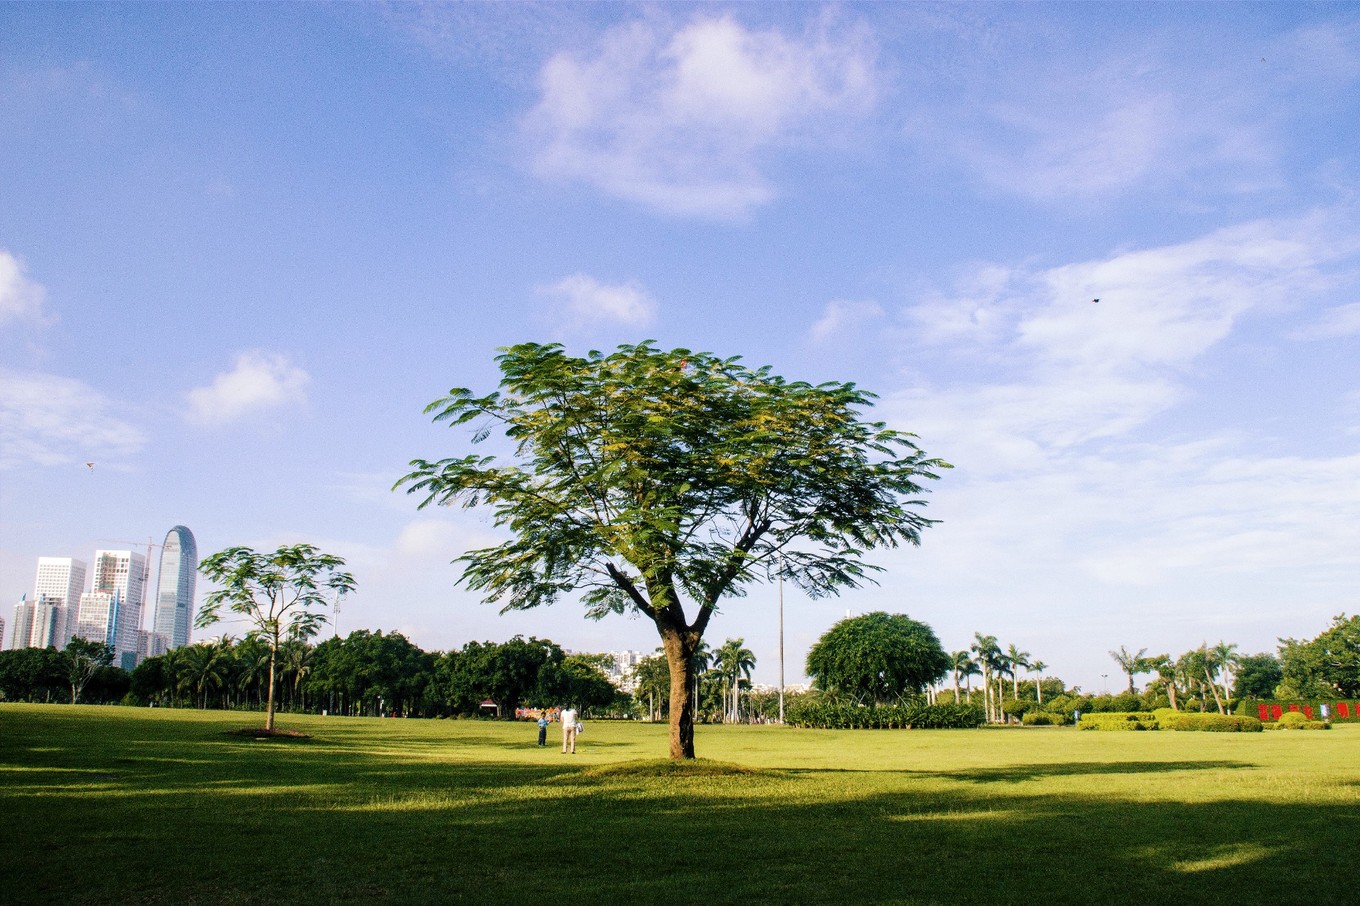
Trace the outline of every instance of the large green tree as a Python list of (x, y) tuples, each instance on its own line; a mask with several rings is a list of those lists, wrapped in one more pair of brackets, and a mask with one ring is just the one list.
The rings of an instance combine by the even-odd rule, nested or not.
[(807, 658), (807, 672), (818, 688), (850, 695), (864, 702), (889, 703), (908, 693), (915, 694), (945, 676), (953, 662), (930, 627), (905, 615), (875, 612), (845, 619), (832, 626), (810, 649)]
[(1234, 697), (1241, 699), (1274, 699), (1276, 688), (1284, 678), (1280, 660), (1272, 654), (1264, 652), (1252, 655), (1244, 655), (1239, 657), (1235, 676)]
[(269, 653), (265, 732), (273, 732), (275, 706), (278, 651), (285, 638), (309, 639), (326, 620), (320, 610), (331, 604), (338, 595), (352, 591), (356, 585), (352, 575), (339, 569), (346, 563), (342, 558), (320, 552), (310, 544), (281, 546), (271, 554), (258, 553), (247, 547), (232, 547), (204, 559), (199, 566), (201, 573), (220, 586), (206, 596), (195, 621), (196, 628), (206, 628), (222, 619), (224, 609), (245, 619), (268, 645)]
[(458, 388), (426, 408), (436, 421), (471, 428), (473, 444), (497, 434), (510, 441), (509, 462), (475, 454), (412, 462), (412, 471), (397, 482), (429, 504), (489, 505), (511, 538), (498, 546), (466, 552), (459, 559), (464, 585), (511, 611), (549, 604), (565, 594), (579, 594), (592, 618), (631, 611), (646, 616), (656, 626), (670, 669), (670, 756), (694, 758), (693, 655), (718, 607), (753, 583), (780, 574), (816, 597), (859, 585), (874, 568), (863, 560), (871, 548), (919, 543), (921, 531), (933, 522), (921, 515), (923, 482), (948, 464), (927, 457), (907, 434), (861, 418), (874, 396), (849, 383), (791, 383), (765, 369), (684, 349), (662, 351), (650, 343), (620, 346), (613, 354), (567, 355), (558, 344), (509, 346), (498, 358), (502, 389), (483, 396)]
[(1291, 695), (1303, 697), (1360, 696), (1360, 615), (1347, 617), (1344, 613), (1334, 618), (1331, 626), (1312, 640), (1281, 639), (1280, 654), (1284, 687)]

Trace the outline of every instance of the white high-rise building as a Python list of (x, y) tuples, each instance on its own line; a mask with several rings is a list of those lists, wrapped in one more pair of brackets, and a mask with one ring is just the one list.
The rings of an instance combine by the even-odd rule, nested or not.
[[(106, 643), (114, 645), (115, 662), (130, 670), (135, 664), (137, 649), (137, 631), (141, 628), (147, 569), (145, 556), (131, 551), (101, 551), (96, 551), (93, 569), (92, 592), (112, 595), (113, 612), (111, 622), (112, 637), (105, 639)], [(86, 623), (82, 598), (80, 622), (82, 626)], [(130, 655), (133, 663), (127, 665), (123, 655)]]
[(62, 639), (67, 623), (67, 607), (54, 602), (45, 595), (39, 595), (34, 604), (32, 625), (28, 643), (29, 647), (40, 648), (52, 647), (63, 648), (69, 639)]
[(12, 628), (8, 649), (13, 650), (28, 647), (32, 629), (35, 606), (35, 602), (29, 600), (24, 595), (15, 606), (14, 615), (14, 624)]
[(78, 621), (75, 635), (88, 640), (108, 644), (113, 644), (118, 606), (118, 601), (113, 593), (95, 591), (82, 594), (79, 604)]
[(161, 553), (154, 624), (154, 632), (163, 637), (168, 648), (178, 648), (189, 644), (197, 570), (197, 547), (192, 531), (183, 526), (174, 526), (167, 535)]
[(86, 584), (87, 567), (84, 562), (72, 558), (52, 557), (39, 557), (34, 589), (35, 602), (45, 601), (56, 609), (55, 623), (49, 635), (39, 647), (45, 647), (49, 644), (60, 649), (65, 647), (74, 633), (77, 625), (79, 601)]

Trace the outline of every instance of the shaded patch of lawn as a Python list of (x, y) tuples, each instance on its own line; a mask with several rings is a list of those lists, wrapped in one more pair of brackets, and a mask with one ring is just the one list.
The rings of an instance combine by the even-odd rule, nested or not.
[[(589, 903), (1267, 903), (1340, 903), (1353, 901), (1346, 878), (1360, 854), (1360, 794), (1356, 789), (1360, 728), (1340, 728), (1325, 745), (1180, 733), (1128, 743), (1129, 734), (1001, 734), (915, 731), (811, 734), (777, 728), (709, 728), (699, 740), (714, 759), (678, 765), (652, 757), (664, 746), (664, 727), (591, 724), (592, 742), (576, 759), (538, 748), (522, 724), (288, 718), (312, 738), (299, 745), (265, 745), (223, 734), (239, 717), (181, 712), (0, 706), (0, 807), (8, 840), (0, 852), (0, 883), (13, 903), (219, 903), (526, 902), (561, 896)], [(1271, 883), (1288, 870), (1305, 870), (1313, 880), (1296, 886)]]

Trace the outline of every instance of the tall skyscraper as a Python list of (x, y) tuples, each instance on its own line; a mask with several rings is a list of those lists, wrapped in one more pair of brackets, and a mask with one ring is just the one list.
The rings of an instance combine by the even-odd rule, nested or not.
[(173, 649), (187, 645), (190, 639), (198, 559), (195, 539), (191, 531), (182, 525), (177, 525), (168, 532), (162, 549), (158, 582), (158, 591), (154, 621), (154, 632), (163, 637), (166, 646)]
[[(131, 669), (125, 662), (124, 655), (130, 655), (134, 666), (137, 649), (137, 630), (141, 628), (146, 574), (146, 560), (143, 555), (130, 551), (96, 551), (93, 571), (92, 592), (111, 595), (113, 610), (110, 622), (111, 636), (103, 640), (115, 648), (115, 662)], [(86, 622), (83, 596), (80, 618), (82, 629)]]
[[(63, 649), (76, 630), (80, 597), (84, 590), (88, 568), (84, 562), (72, 558), (54, 557), (39, 557), (34, 590), (35, 602), (48, 604), (56, 609), (51, 618), (53, 622), (50, 633), (38, 647), (50, 645)], [(30, 639), (32, 644), (38, 644)]]

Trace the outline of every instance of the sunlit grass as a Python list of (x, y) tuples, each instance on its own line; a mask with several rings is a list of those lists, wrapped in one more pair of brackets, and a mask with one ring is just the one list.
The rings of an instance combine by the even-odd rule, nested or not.
[[(1329, 733), (1080, 733), (1069, 730), (965, 731), (803, 731), (772, 727), (699, 727), (699, 762), (678, 765), (665, 760), (665, 726), (591, 721), (575, 755), (562, 755), (558, 739), (539, 749), (532, 724), (284, 716), (280, 724), (310, 737), (259, 740), (227, 734), (258, 717), (211, 712), (0, 705), (0, 890), (16, 903), (528, 902), (555, 895), (586, 902), (991, 903), (1351, 903), (1349, 876), (1360, 852), (1360, 727), (1342, 726)], [(1299, 886), (1272, 884), (1275, 874), (1299, 868), (1316, 881)]]

